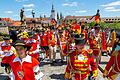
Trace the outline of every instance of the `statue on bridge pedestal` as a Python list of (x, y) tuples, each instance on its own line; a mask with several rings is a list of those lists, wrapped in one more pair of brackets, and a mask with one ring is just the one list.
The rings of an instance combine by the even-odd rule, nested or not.
[(21, 26), (25, 26), (25, 17), (24, 12), (24, 8), (22, 8), (20, 12), (20, 16)]
[(33, 9), (32, 12), (31, 11), (33, 18), (35, 18), (35, 13)]

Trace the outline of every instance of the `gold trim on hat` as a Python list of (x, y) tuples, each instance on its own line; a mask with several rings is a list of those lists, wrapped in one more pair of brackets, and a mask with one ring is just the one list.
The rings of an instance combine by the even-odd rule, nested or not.
[(23, 46), (26, 44), (20, 43), (16, 43), (15, 46), (20, 46), (18, 45)]

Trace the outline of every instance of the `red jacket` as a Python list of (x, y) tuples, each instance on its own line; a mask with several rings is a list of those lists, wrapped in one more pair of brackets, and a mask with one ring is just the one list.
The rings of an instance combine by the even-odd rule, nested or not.
[(9, 59), (5, 60), (9, 63), (12, 69), (15, 79), (16, 80), (35, 80), (35, 76), (34, 71), (33, 69), (40, 64), (39, 63), (39, 62), (34, 58), (28, 55), (22, 60), (22, 63), (21, 60), (17, 57), (11, 56), (7, 58)]
[(97, 67), (95, 61), (94, 63), (94, 59), (93, 56), (89, 56), (89, 54), (92, 54), (92, 50), (91, 49), (89, 50), (84, 50), (80, 53), (78, 53), (75, 51), (71, 53), (70, 54), (68, 60), (69, 58), (68, 63), (65, 74), (65, 78), (69, 78), (70, 75), (68, 74), (73, 73), (74, 75), (75, 80), (84, 80), (90, 72), (89, 67), (91, 66), (93, 72), (93, 76), (97, 76)]
[(116, 76), (114, 76), (120, 73), (120, 61), (119, 63), (120, 59), (120, 50), (118, 51), (113, 52), (111, 57), (109, 61), (106, 66), (103, 74), (107, 75), (108, 77), (109, 78), (111, 79), (109, 80), (115, 80)]
[(47, 33), (48, 39), (52, 40), (52, 38), (53, 32), (49, 31)]
[(48, 46), (48, 38), (47, 34), (42, 34), (40, 37), (41, 41), (40, 45), (43, 46)]
[(102, 32), (102, 50), (105, 51), (107, 50), (106, 37), (106, 33), (104, 32)]
[[(13, 54), (7, 53), (2, 54), (5, 55), (2, 59), (2, 63), (6, 63), (6, 60), (9, 56), (14, 55), (15, 57), (16, 52), (14, 47), (10, 45), (8, 46), (4, 46), (1, 44), (0, 50), (4, 52), (11, 52)], [(4, 44), (4, 43), (3, 42), (3, 44)]]
[(39, 42), (40, 41), (40, 37), (39, 34), (36, 34), (34, 38), (35, 40)]

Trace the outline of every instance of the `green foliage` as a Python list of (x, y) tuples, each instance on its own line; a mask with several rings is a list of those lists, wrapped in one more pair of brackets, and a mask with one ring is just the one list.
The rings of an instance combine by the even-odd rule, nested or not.
[(120, 30), (120, 23), (116, 22), (110, 23), (100, 22), (100, 25), (102, 29), (107, 28), (111, 28), (116, 30)]
[[(116, 22), (110, 23), (100, 22), (101, 29), (109, 28), (117, 30), (120, 30), (120, 23), (115, 21)], [(88, 25), (91, 27), (93, 27), (95, 24), (95, 22), (92, 22)]]
[(92, 27), (95, 25), (95, 22), (91, 22), (89, 26)]

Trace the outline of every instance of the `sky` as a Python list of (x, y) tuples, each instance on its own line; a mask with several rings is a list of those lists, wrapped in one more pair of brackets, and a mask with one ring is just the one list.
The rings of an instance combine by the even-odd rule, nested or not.
[(71, 15), (72, 16), (91, 16), (96, 14), (97, 9), (100, 9), (100, 13), (101, 17), (120, 17), (120, 0), (0, 0), (0, 17), (2, 17), (11, 18), (15, 20), (19, 20), (20, 19), (19, 14), (20, 13), (20, 9), (24, 7), (25, 9), (25, 15), (26, 17), (30, 17), (30, 18), (32, 17), (31, 12), (33, 9), (35, 12), (35, 17), (39, 17), (40, 15), (43, 16), (43, 15), (50, 16), (51, 8), (51, 7), (53, 3), (56, 12), (60, 13), (60, 12), (65, 16)]

